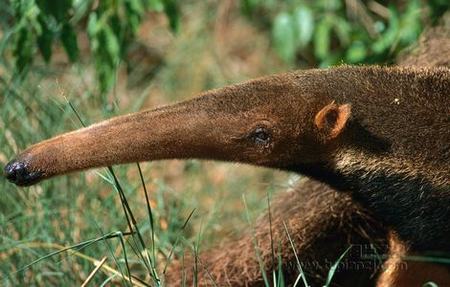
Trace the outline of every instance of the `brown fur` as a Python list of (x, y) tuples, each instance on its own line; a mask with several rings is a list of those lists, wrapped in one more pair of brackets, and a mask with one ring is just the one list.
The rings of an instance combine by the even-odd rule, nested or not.
[[(272, 76), (208, 92), (193, 100), (167, 107), (116, 118), (73, 132), (56, 137), (33, 146), (19, 155), (18, 160), (28, 165), (29, 171), (42, 173), (40, 179), (87, 168), (137, 161), (192, 157), (236, 161), (286, 169), (297, 169), (296, 165), (311, 163), (320, 165), (327, 160), (331, 165), (347, 149), (368, 156), (401, 159), (394, 168), (413, 176), (419, 174), (434, 184), (440, 186), (448, 184), (446, 140), (448, 136), (447, 124), (449, 108), (446, 104), (448, 100), (450, 70), (445, 68), (437, 69), (414, 68), (344, 67), (325, 70), (311, 70)], [(352, 119), (336, 145), (330, 146), (315, 145), (318, 139), (311, 118), (334, 99), (338, 103), (352, 103)], [(256, 146), (252, 140), (253, 132), (259, 127), (265, 129), (271, 136), (269, 143)]]
[[(448, 96), (450, 92), (450, 68), (345, 67), (331, 69), (303, 71), (271, 76), (208, 92), (195, 99), (167, 107), (116, 118), (42, 142), (24, 151), (7, 169), (15, 171), (14, 165), (26, 166), (25, 171), (39, 175), (38, 179), (82, 169), (128, 162), (177, 158), (193, 158), (235, 161), (295, 171), (327, 183), (338, 190), (354, 192), (355, 198), (398, 232), (402, 240), (411, 241), (417, 250), (450, 250), (450, 242), (447, 237), (450, 232), (450, 225), (442, 225), (450, 215), (449, 144), (450, 140)], [(315, 116), (332, 101), (339, 105), (351, 104), (351, 115), (336, 116), (331, 126), (346, 125), (339, 135), (325, 136), (314, 123)], [(347, 123), (338, 122), (343, 117)]]
[(433, 282), (439, 286), (448, 286), (450, 282), (450, 270), (443, 265), (441, 265), (430, 262), (415, 261), (412, 256), (417, 255), (410, 252), (409, 247), (397, 237), (396, 233), (390, 232), (389, 237), (389, 257), (385, 264), (384, 269), (377, 283), (377, 287), (389, 287), (393, 286), (398, 287), (423, 286), (428, 282)]
[[(374, 258), (361, 258), (375, 254), (370, 249), (370, 243), (381, 253), (386, 252), (386, 232), (382, 226), (372, 218), (370, 214), (352, 200), (348, 194), (339, 193), (322, 183), (313, 180), (305, 179), (300, 182), (294, 190), (281, 193), (272, 204), (272, 241), (271, 236), (270, 222), (267, 214), (258, 220), (253, 230), (249, 230), (237, 240), (230, 240), (222, 245), (201, 254), (197, 266), (200, 286), (260, 286), (264, 285), (259, 263), (256, 258), (255, 239), (257, 242), (258, 250), (268, 276), (271, 282), (272, 275), (271, 270), (276, 270), (278, 262), (278, 250), (280, 250), (286, 282), (292, 284), (299, 274), (296, 263), (295, 255), (285, 231), (283, 223), (286, 225), (298, 255), (308, 283), (315, 287), (325, 284), (327, 274), (332, 264), (353, 244), (352, 249), (342, 262), (343, 267), (339, 269), (333, 280), (333, 286), (365, 286), (372, 284), (381, 262)], [(181, 286), (183, 272), (187, 286), (192, 285), (194, 260), (189, 253), (185, 262), (178, 261), (171, 265), (166, 279), (169, 286)], [(275, 253), (272, 258), (272, 242)]]
[[(264, 78), (205, 93), (202, 97), (172, 106), (114, 119), (37, 144), (19, 155), (18, 159), (6, 167), (7, 177), (19, 184), (27, 184), (56, 175), (87, 168), (126, 162), (175, 158), (203, 158), (250, 163), (300, 172), (325, 182), (341, 192), (350, 192), (361, 205), (373, 212), (375, 218), (386, 224), (398, 233), (398, 242), (412, 254), (434, 251), (449, 252), (449, 153), (449, 114), (450, 72), (448, 68), (417, 68), (345, 67), (289, 73)], [(335, 256), (341, 252), (338, 247), (350, 242), (344, 238), (356, 238), (368, 243), (367, 238), (359, 236), (357, 230), (370, 230), (370, 227), (352, 229), (361, 218), (355, 215), (366, 214), (357, 203), (347, 206), (337, 203), (326, 209), (317, 208), (308, 214), (299, 203), (299, 213), (292, 213), (294, 234), (306, 234), (295, 241), (303, 258), (325, 258), (321, 252)], [(246, 257), (251, 252), (248, 235), (236, 243), (245, 253), (236, 248), (208, 256), (206, 266), (213, 267), (215, 278), (225, 278), (218, 270), (225, 266), (228, 276), (239, 282), (239, 273), (246, 279), (241, 283), (249, 285), (257, 284), (258, 267)], [(326, 117), (331, 133), (326, 134), (313, 120), (331, 101), (338, 106), (352, 105), (345, 115), (337, 108), (337, 117)], [(276, 238), (282, 240), (283, 250), (290, 250), (278, 224), (274, 226)], [(386, 272), (379, 282), (399, 282), (395, 272)], [(323, 243), (320, 247), (313, 244), (324, 238), (329, 241), (334, 235), (336, 246)], [(234, 269), (233, 263), (221, 264), (219, 259), (225, 256), (242, 268)], [(256, 237), (267, 237), (268, 228), (264, 226)], [(391, 247), (393, 256), (387, 263), (388, 271), (395, 259), (395, 248)], [(383, 239), (383, 233), (381, 229), (370, 236)], [(268, 246), (266, 242), (262, 249), (267, 263)], [(340, 193), (335, 201), (345, 200), (346, 194)], [(238, 265), (240, 255), (245, 255), (244, 264)], [(323, 277), (323, 271), (318, 271), (312, 278)], [(292, 259), (292, 253), (283, 253), (283, 258)], [(312, 218), (308, 226), (303, 216)], [(322, 188), (317, 189), (321, 195), (327, 194)], [(328, 224), (339, 227), (329, 229)], [(310, 231), (311, 237), (303, 232)]]
[[(410, 251), (409, 243), (399, 239), (395, 233), (390, 232), (389, 237), (389, 255), (388, 259), (384, 264), (383, 271), (377, 283), (377, 287), (404, 286), (422, 286), (427, 282), (434, 282), (441, 286), (445, 286), (450, 285), (449, 268), (444, 265), (435, 264), (431, 262), (420, 262), (408, 260), (408, 257), (416, 255), (424, 256)], [(429, 28), (421, 37), (418, 45), (399, 58), (398, 65), (405, 66), (450, 67), (450, 13), (447, 13), (441, 20), (441, 25), (437, 27)]]

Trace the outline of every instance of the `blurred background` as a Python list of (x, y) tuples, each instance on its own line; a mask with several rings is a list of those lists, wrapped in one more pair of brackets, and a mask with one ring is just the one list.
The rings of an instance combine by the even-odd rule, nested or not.
[[(416, 42), (424, 28), (433, 25), (450, 7), (448, 0), (421, 1), (303, 0), (224, 0), (220, 1), (134, 0), (10, 0), (0, 0), (0, 162), (2, 167), (20, 151), (33, 143), (67, 131), (117, 115), (171, 103), (192, 97), (201, 91), (287, 70), (348, 64), (391, 64), (399, 53)], [(64, 286), (81, 285), (93, 269), (95, 260), (107, 259), (90, 283), (94, 285), (129, 284), (124, 278), (132, 273), (138, 286), (157, 286), (165, 266), (185, 250), (192, 252), (205, 250), (249, 227), (267, 205), (267, 198), (276, 192), (289, 189), (297, 179), (296, 175), (243, 165), (191, 160), (141, 163), (142, 179), (136, 163), (113, 168), (118, 183), (106, 169), (87, 171), (49, 180), (28, 188), (17, 188), (0, 177), (0, 286)], [(137, 222), (132, 236), (124, 211), (122, 192)]]

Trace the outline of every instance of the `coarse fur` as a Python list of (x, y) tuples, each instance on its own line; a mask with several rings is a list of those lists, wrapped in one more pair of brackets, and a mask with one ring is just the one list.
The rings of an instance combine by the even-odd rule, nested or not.
[[(424, 256), (419, 252), (411, 251), (409, 243), (399, 239), (395, 233), (391, 231), (388, 237), (389, 253), (387, 260), (384, 264), (383, 271), (379, 277), (377, 284), (378, 287), (386, 287), (395, 286), (399, 287), (422, 286), (431, 281), (439, 286), (445, 286), (450, 284), (450, 271), (447, 265), (433, 263), (433, 260), (419, 261), (412, 259), (411, 261), (411, 256)], [(446, 13), (442, 18), (438, 27), (430, 27), (422, 35), (417, 45), (408, 49), (408, 51), (398, 58), (398, 65), (403, 66), (444, 67), (450, 68), (450, 13)]]
[[(330, 268), (343, 253), (351, 246), (348, 254), (342, 261), (332, 281), (332, 286), (366, 286), (373, 285), (383, 260), (376, 253), (383, 254), (387, 252), (386, 229), (371, 216), (369, 212), (354, 202), (349, 194), (337, 192), (324, 183), (304, 178), (291, 190), (283, 192), (277, 196), (271, 204), (271, 221), (268, 213), (259, 219), (255, 226), (236, 239), (231, 239), (216, 248), (202, 252), (197, 260), (197, 275), (199, 286), (265, 286), (256, 254), (257, 251), (269, 279), (272, 275), (272, 270), (278, 270), (278, 260), (281, 259), (283, 263), (282, 269), (286, 284), (293, 284), (300, 272), (294, 255), (298, 254), (301, 267), (308, 283), (312, 286), (322, 286), (325, 282)], [(184, 262), (180, 260), (170, 265), (166, 278), (167, 286), (181, 286), (183, 282), (190, 286), (194, 277), (193, 265), (195, 260), (189, 251)], [(292, 240), (292, 248), (287, 232)]]
[[(21, 154), (4, 169), (7, 177), (15, 183), (25, 185), (56, 175), (88, 168), (127, 162), (176, 158), (193, 158), (235, 161), (299, 172), (330, 185), (317, 190), (332, 189), (340, 191), (342, 201), (349, 193), (357, 203), (335, 213), (319, 208), (310, 214), (304, 211), (299, 202), (299, 213), (293, 213), (293, 219), (299, 224), (294, 233), (309, 230), (312, 241), (337, 235), (336, 244), (349, 243), (343, 238), (361, 238), (350, 226), (355, 226), (346, 214), (369, 214), (395, 232), (397, 240), (411, 254), (435, 251), (442, 255), (450, 253), (450, 226), (448, 221), (450, 209), (450, 184), (449, 180), (450, 146), (449, 118), (450, 70), (445, 67), (355, 67), (343, 66), (338, 68), (294, 72), (267, 77), (208, 92), (193, 100), (154, 110), (117, 118), (77, 131), (59, 136), (31, 147)], [(304, 258), (321, 258), (321, 249), (307, 244), (308, 238), (298, 237), (296, 241)], [(339, 234), (340, 229), (328, 230), (321, 220), (329, 221), (332, 226), (342, 219), (349, 219), (347, 224), (337, 225), (348, 233)], [(300, 218), (306, 215), (314, 219), (310, 230)], [(384, 229), (380, 229), (371, 236), (375, 239), (385, 238)], [(336, 257), (336, 252), (344, 252), (333, 246), (326, 251)], [(285, 251), (290, 250), (285, 238), (281, 238)], [(240, 267), (252, 267), (250, 274), (255, 274), (255, 264)], [(243, 247), (252, 247), (247, 236)], [(220, 253), (209, 257), (208, 262), (220, 257)], [(394, 277), (381, 276), (381, 286), (385, 279)], [(240, 258), (231, 254), (230, 260)], [(340, 206), (337, 202), (330, 210)], [(267, 226), (260, 234), (267, 233)]]
[[(14, 165), (25, 165), (29, 173), (37, 173), (42, 178), (82, 169), (128, 162), (174, 158), (196, 158), (235, 161), (295, 171), (327, 183), (338, 190), (352, 192), (355, 198), (396, 231), (401, 239), (409, 242), (418, 250), (450, 250), (450, 224), (445, 224), (450, 216), (450, 177), (448, 167), (450, 163), (450, 107), (449, 103), (450, 85), (450, 68), (390, 67), (355, 67), (343, 66), (334, 69), (299, 71), (267, 77), (208, 92), (195, 99), (172, 106), (120, 117), (45, 141), (26, 150), (6, 170), (14, 170)], [(337, 136), (328, 139), (329, 131), (313, 124), (315, 116), (332, 102), (338, 105), (351, 105), (351, 114)], [(336, 126), (338, 117), (330, 117), (330, 126)]]

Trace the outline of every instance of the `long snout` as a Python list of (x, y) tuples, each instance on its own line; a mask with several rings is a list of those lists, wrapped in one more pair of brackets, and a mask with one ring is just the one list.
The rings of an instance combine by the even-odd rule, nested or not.
[[(193, 110), (189, 102), (165, 108), (117, 117), (79, 130), (61, 135), (34, 145), (22, 152), (4, 168), (4, 175), (11, 182), (21, 186), (31, 185), (43, 179), (79, 170), (125, 163), (175, 158), (204, 158), (211, 154), (220, 154), (215, 152), (219, 147), (219, 140), (214, 127), (217, 123), (205, 112), (200, 109)], [(226, 155), (221, 153), (225, 160)]]
[(11, 182), (21, 186), (31, 185), (47, 178), (80, 170), (126, 163), (168, 159), (186, 159), (190, 158), (238, 161), (252, 163), (245, 151), (245, 146), (236, 142), (243, 138), (252, 120), (251, 110), (255, 108), (255, 102), (259, 103), (259, 108), (267, 102), (255, 101), (256, 97), (264, 97), (269, 91), (258, 92), (259, 87), (265, 87), (270, 78), (258, 80), (207, 92), (194, 99), (165, 107), (117, 117), (75, 131), (60, 135), (32, 146), (21, 153), (4, 168), (4, 175)]

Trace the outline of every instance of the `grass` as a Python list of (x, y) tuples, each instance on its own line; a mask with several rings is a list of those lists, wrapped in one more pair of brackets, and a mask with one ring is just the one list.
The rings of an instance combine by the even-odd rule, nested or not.
[[(126, 165), (114, 167), (114, 177), (107, 169), (93, 170), (52, 179), (28, 188), (18, 188), (0, 178), (0, 286), (66, 286), (81, 285), (89, 278), (89, 286), (102, 286), (113, 282), (126, 286), (132, 285), (144, 286), (150, 282), (155, 286), (170, 260), (182, 253), (185, 248), (199, 252), (208, 248), (232, 231), (246, 227), (242, 196), (245, 192), (250, 211), (257, 213), (264, 208), (265, 194), (283, 186), (287, 175), (269, 170), (237, 165), (195, 161), (169, 161)], [(125, 67), (118, 72), (118, 82), (113, 92), (105, 97), (98, 97), (92, 67), (87, 59), (76, 65), (68, 65), (61, 51), (56, 51), (53, 63), (47, 67), (39, 58), (25, 82), (12, 78), (10, 60), (6, 53), (0, 60), (0, 163), (3, 167), (16, 154), (31, 144), (61, 133), (81, 127), (80, 119), (87, 124), (117, 115), (187, 98), (202, 90), (266, 73), (270, 70), (266, 64), (250, 71), (251, 64), (236, 58), (223, 63), (224, 57), (212, 53), (210, 48), (216, 40), (212, 32), (205, 29), (204, 23), (216, 20), (202, 11), (193, 11), (191, 19), (186, 19), (184, 28), (177, 38), (168, 35), (158, 23), (150, 22), (154, 36), (170, 41), (171, 49), (162, 47), (169, 52), (164, 55), (165, 65), (161, 67), (155, 78), (137, 86), (127, 87), (127, 82), (138, 75), (125, 73)], [(230, 73), (229, 68), (239, 62), (246, 72), (240, 74)], [(244, 27), (239, 33), (254, 34), (251, 29)], [(255, 34), (256, 42), (264, 43), (264, 39)], [(254, 53), (263, 53), (265, 45)], [(102, 261), (101, 267), (90, 277)], [(272, 65), (270, 71), (279, 69)]]
[[(90, 283), (100, 285), (109, 280), (118, 280), (127, 286), (130, 280), (136, 285), (138, 278), (158, 285), (157, 265), (166, 266), (174, 253), (179, 253), (182, 248), (178, 243), (190, 243), (196, 236), (196, 231), (188, 219), (203, 220), (205, 228), (215, 226), (220, 219), (204, 209), (198, 215), (193, 212), (193, 207), (205, 205), (199, 201), (222, 202), (223, 191), (241, 186), (244, 190), (250, 183), (250, 175), (223, 183), (217, 195), (211, 194), (214, 183), (206, 171), (213, 163), (190, 162), (162, 163), (124, 166), (104, 171), (93, 171), (71, 175), (44, 182), (35, 187), (18, 188), (8, 183), (2, 178), (0, 184), (4, 195), (0, 201), (1, 209), (0, 225), (1, 229), (0, 246), (2, 286), (30, 285), (72, 285), (83, 282), (94, 267), (94, 263), (106, 257), (105, 262)], [(0, 142), (2, 149), (2, 165), (16, 153), (29, 144), (63, 131), (79, 126), (76, 115), (66, 102), (47, 102), (39, 90), (18, 87), (13, 91), (28, 99), (22, 100), (14, 95), (7, 95), (2, 106), (1, 121), (4, 126), (4, 132)], [(178, 176), (188, 178), (182, 182), (180, 191), (171, 186), (171, 180), (165, 180), (161, 174), (172, 166), (179, 170)], [(225, 207), (216, 204), (210, 212), (214, 214)], [(153, 179), (146, 175), (153, 171), (159, 175)], [(228, 170), (234, 167), (221, 165), (220, 169)], [(129, 273), (136, 275), (135, 283)], [(201, 190), (195, 191), (196, 186), (203, 186)], [(270, 175), (269, 171), (259, 171), (265, 174)], [(256, 197), (252, 196), (254, 205)]]

